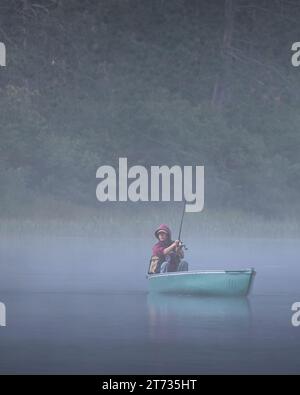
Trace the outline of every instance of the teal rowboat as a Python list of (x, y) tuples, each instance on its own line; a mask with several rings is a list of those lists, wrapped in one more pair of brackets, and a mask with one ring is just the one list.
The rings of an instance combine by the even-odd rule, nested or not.
[(250, 291), (253, 280), (256, 273), (254, 269), (250, 269), (246, 270), (222, 271), (201, 271), (175, 272), (171, 272), (159, 274), (151, 274), (146, 277), (149, 279), (149, 288), (150, 292), (168, 293), (177, 294), (195, 294), (209, 296), (246, 296)]

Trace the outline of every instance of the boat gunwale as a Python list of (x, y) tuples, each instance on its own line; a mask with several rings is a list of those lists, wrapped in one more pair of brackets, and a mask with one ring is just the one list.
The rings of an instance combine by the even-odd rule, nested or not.
[(174, 272), (162, 273), (148, 274), (147, 277), (148, 279), (155, 278), (172, 276), (176, 276), (202, 274), (232, 274), (236, 275), (243, 274), (255, 275), (256, 273), (255, 269), (246, 269), (242, 270), (200, 270), (188, 271)]

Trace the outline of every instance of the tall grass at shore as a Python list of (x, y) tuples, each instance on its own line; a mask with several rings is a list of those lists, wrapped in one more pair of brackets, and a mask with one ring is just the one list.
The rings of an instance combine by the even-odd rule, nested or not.
[[(0, 217), (0, 237), (13, 236), (25, 237), (29, 236), (60, 237), (76, 236), (85, 237), (116, 237), (133, 238), (148, 237), (160, 223), (167, 223), (173, 229), (173, 238), (176, 238), (183, 206), (179, 204), (160, 204), (152, 206), (146, 204), (128, 205), (123, 204), (98, 206), (99, 208), (89, 208), (58, 202), (49, 201), (46, 206), (39, 206), (23, 215)], [(296, 218), (267, 219), (262, 216), (254, 215), (238, 211), (226, 211), (222, 212), (206, 209), (200, 213), (186, 213), (183, 228), (183, 238), (188, 237), (211, 238), (222, 237), (247, 238), (298, 238), (300, 234), (300, 225)]]

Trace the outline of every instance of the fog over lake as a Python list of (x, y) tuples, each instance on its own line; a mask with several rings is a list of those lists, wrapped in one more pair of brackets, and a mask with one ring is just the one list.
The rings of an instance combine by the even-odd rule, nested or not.
[(292, 304), (300, 300), (299, 289), (299, 244), (297, 240), (261, 239), (186, 239), (189, 247), (186, 256), (191, 269), (239, 269), (255, 267), (257, 274), (251, 295), (247, 298), (211, 298), (176, 295), (171, 296), (148, 294), (146, 274), (153, 239), (89, 239), (79, 238), (2, 238), (0, 245), (1, 272), (0, 285), (0, 301), (5, 303), (7, 311), (7, 326), (0, 329), (1, 373), (181, 373), (247, 373), (252, 372), (281, 373), (285, 372), (296, 373), (300, 371), (300, 357), (297, 351), (300, 345), (300, 330), (291, 326)]

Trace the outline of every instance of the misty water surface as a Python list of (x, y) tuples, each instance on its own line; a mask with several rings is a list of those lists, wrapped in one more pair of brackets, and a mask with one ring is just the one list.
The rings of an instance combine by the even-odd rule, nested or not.
[(145, 274), (149, 259), (152, 240), (110, 240), (74, 238), (48, 239), (2, 239), (0, 247), (1, 268), (0, 285), (0, 300), (7, 305), (7, 328), (0, 328), (0, 373), (147, 373), (272, 373), (300, 373), (300, 329), (291, 326), (291, 305), (300, 300), (299, 283), (299, 246), (297, 240), (188, 240), (189, 248), (187, 256), (191, 269), (231, 269), (255, 267), (258, 272), (252, 294), (248, 299), (210, 298), (183, 296), (163, 296), (148, 294)]

